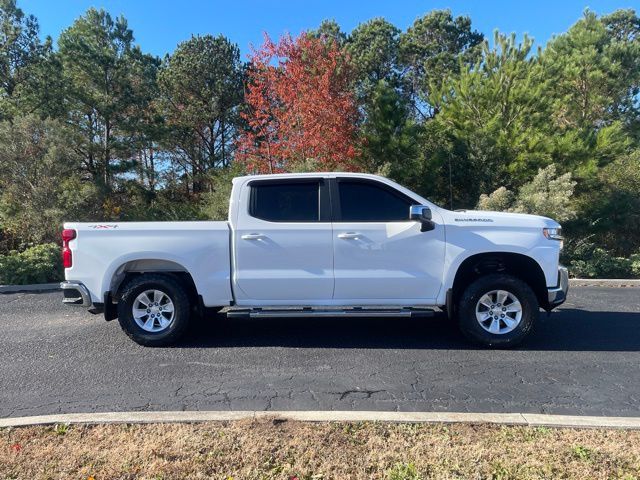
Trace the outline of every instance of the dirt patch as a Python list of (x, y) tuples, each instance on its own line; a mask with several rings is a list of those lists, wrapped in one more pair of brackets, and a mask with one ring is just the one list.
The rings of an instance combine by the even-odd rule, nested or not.
[(450, 425), (369, 423), (310, 423), (287, 421), (248, 421), (182, 424), (69, 426), (13, 428), (0, 430), (0, 478), (56, 479), (60, 478), (129, 479), (207, 478), (224, 479), (371, 479), (482, 478), (506, 479), (565, 478), (640, 479), (640, 431), (561, 429), (458, 424)]

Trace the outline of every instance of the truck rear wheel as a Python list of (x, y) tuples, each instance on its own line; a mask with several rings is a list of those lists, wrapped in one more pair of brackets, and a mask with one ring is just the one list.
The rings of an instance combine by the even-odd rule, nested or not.
[(190, 321), (190, 310), (189, 299), (184, 289), (176, 279), (168, 275), (158, 274), (143, 274), (132, 278), (123, 288), (118, 303), (118, 319), (121, 327), (128, 336), (137, 343), (144, 346), (168, 346), (176, 342), (185, 333)]
[(458, 320), (461, 331), (469, 339), (475, 343), (490, 347), (502, 348), (514, 346), (520, 343), (532, 329), (533, 325), (539, 314), (539, 305), (536, 297), (529, 285), (518, 278), (507, 274), (489, 274), (476, 280), (469, 285), (460, 297), (458, 304)]

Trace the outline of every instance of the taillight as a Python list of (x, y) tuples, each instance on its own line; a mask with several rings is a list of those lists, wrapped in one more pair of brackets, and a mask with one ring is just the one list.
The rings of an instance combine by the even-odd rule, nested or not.
[(76, 230), (72, 229), (64, 229), (62, 233), (62, 259), (64, 268), (72, 268), (72, 253), (69, 247), (69, 242), (76, 238)]

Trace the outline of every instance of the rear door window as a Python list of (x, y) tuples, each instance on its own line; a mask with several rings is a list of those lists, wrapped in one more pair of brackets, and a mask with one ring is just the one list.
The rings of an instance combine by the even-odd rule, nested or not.
[(272, 222), (320, 222), (320, 181), (307, 181), (305, 182), (258, 182), (251, 184), (249, 214), (253, 217)]

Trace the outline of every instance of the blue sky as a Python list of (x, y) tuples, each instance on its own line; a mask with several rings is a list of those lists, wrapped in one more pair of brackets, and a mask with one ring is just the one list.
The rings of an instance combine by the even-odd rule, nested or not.
[(516, 32), (519, 36), (526, 32), (535, 38), (537, 45), (544, 45), (552, 35), (566, 31), (582, 14), (587, 7), (600, 14), (606, 14), (618, 8), (633, 8), (640, 11), (640, 0), (526, 0), (501, 1), (461, 0), (436, 1), (426, 0), (366, 0), (360, 1), (338, 0), (230, 0), (223, 1), (185, 0), (178, 1), (160, 0), (18, 0), (18, 4), (25, 12), (34, 14), (38, 17), (43, 35), (51, 35), (54, 39), (79, 16), (90, 7), (104, 8), (113, 15), (123, 14), (128, 20), (138, 43), (144, 51), (160, 56), (173, 51), (178, 42), (189, 39), (192, 34), (223, 34), (238, 44), (244, 56), (248, 52), (250, 43), (258, 45), (265, 30), (274, 38), (285, 32), (296, 34), (303, 30), (314, 28), (325, 18), (334, 18), (347, 33), (360, 23), (377, 16), (383, 16), (403, 30), (411, 25), (416, 18), (433, 9), (450, 8), (455, 15), (465, 14), (471, 17), (474, 28), (490, 36), (496, 28), (505, 33)]

